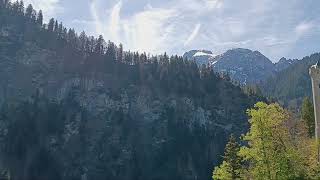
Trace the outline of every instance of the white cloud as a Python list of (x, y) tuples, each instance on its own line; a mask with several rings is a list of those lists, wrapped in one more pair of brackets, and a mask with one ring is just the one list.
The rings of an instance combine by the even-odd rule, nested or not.
[(198, 23), (195, 27), (193, 31), (185, 42), (184, 45), (185, 46), (189, 45), (196, 37), (198, 34), (200, 30), (201, 26), (202, 25)]
[[(293, 50), (296, 46), (298, 40), (307, 35), (314, 35), (319, 20), (305, 16), (305, 9), (301, 7), (301, 0), (294, 0), (289, 4), (283, 1), (263, 0), (248, 0), (244, 1), (222, 0), (153, 0), (155, 1), (143, 0), (132, 1), (126, 0), (91, 0), (90, 11), (95, 23), (94, 26), (97, 34), (103, 34), (105, 39), (113, 41), (117, 43), (123, 43), (126, 49), (144, 51), (157, 54), (165, 51), (169, 53), (176, 53), (180, 54), (190, 49), (205, 49), (212, 50), (216, 53), (220, 53), (230, 48), (240, 47), (259, 50), (263, 53), (275, 60), (291, 53), (296, 54)], [(102, 9), (111, 6), (111, 9)], [(287, 10), (282, 10), (285, 5)], [(311, 21), (302, 21), (306, 19)]]
[(113, 37), (113, 40), (118, 42), (119, 40), (118, 33), (119, 35), (120, 25), (120, 12), (122, 5), (122, 1), (120, 0), (113, 8), (110, 15), (110, 22), (109, 29), (111, 37)]
[(93, 17), (95, 24), (96, 33), (104, 35), (105, 39), (111, 40), (116, 43), (123, 43), (127, 49), (135, 51), (143, 51), (153, 53), (159, 53), (170, 47), (165, 43), (169, 40), (168, 36), (172, 30), (172, 26), (170, 24), (170, 20), (174, 17), (176, 17), (176, 11), (172, 9), (153, 8), (150, 4), (147, 4), (143, 10), (136, 12), (130, 16), (121, 17), (121, 11), (123, 4), (121, 0), (116, 3), (107, 13), (108, 18), (103, 22), (99, 17), (99, 16), (103, 17), (104, 13), (99, 11), (97, 7), (98, 2), (94, 0), (90, 3), (91, 9), (90, 7), (91, 16)]
[(94, 24), (94, 22), (89, 20), (75, 19), (74, 19), (70, 22), (73, 24), (79, 24), (90, 25)]
[(162, 9), (158, 9), (152, 8), (153, 9), (148, 9), (138, 13), (131, 17), (127, 19), (123, 19), (122, 22), (123, 26), (123, 30), (126, 35), (124, 40), (128, 45), (130, 49), (143, 51), (155, 53), (159, 53), (167, 48), (168, 44), (167, 43), (168, 37), (172, 30), (172, 26), (168, 23), (170, 19), (176, 16), (176, 12), (171, 10)]
[[(153, 4), (147, 3), (143, 6), (144, 8), (128, 13), (121, 11), (130, 7), (131, 2), (119, 0), (109, 9), (106, 11), (99, 7), (103, 4), (103, 0), (91, 0), (90, 5), (90, 9), (91, 15), (95, 23), (96, 35), (101, 34), (107, 39), (117, 43), (123, 43), (127, 49), (134, 50), (144, 51), (157, 54), (164, 52), (175, 53), (184, 51), (187, 46), (197, 37), (201, 27), (201, 23), (199, 21), (195, 26), (193, 32), (183, 31), (183, 29), (188, 29), (193, 21), (200, 16), (205, 15), (215, 9), (221, 8), (223, 0), (190, 0), (164, 1), (163, 6), (159, 7), (154, 7)], [(106, 16), (109, 18), (101, 18)]]
[(295, 28), (295, 32), (296, 32), (298, 36), (302, 36), (309, 32), (310, 32), (310, 31), (314, 26), (315, 25), (311, 22), (302, 22), (298, 24)]
[(44, 15), (44, 20), (47, 21), (51, 18), (55, 16), (58, 13), (62, 11), (62, 7), (59, 6), (59, 1), (61, 0), (24, 0), (24, 2), (27, 6), (27, 4), (32, 4), (34, 8), (34, 9), (38, 10), (42, 10)]
[(210, 8), (208, 9), (212, 9), (221, 8), (223, 5), (223, 1), (221, 0), (204, 0), (206, 5), (206, 7)]
[(101, 21), (99, 17), (98, 11), (96, 7), (96, 0), (91, 0), (90, 5), (90, 12), (93, 19), (95, 23), (94, 22), (95, 26), (96, 32), (98, 35), (103, 35), (104, 33), (103, 27), (103, 23)]

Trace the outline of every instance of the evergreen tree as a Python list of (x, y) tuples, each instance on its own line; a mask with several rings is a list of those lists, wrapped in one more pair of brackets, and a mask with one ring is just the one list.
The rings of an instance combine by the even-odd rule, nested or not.
[(51, 18), (48, 24), (48, 30), (49, 32), (53, 32), (54, 28), (55, 20), (52, 18)]
[(106, 54), (108, 59), (112, 61), (116, 61), (116, 48), (115, 44), (110, 41), (108, 41), (108, 44)]
[(57, 20), (56, 19), (54, 26), (54, 32), (58, 34), (59, 30), (59, 25)]
[(21, 14), (19, 12), (19, 8), (20, 4), (18, 0), (16, 1), (12, 4), (12, 8), (13, 12), (15, 12), (17, 14)]
[(42, 10), (40, 10), (38, 14), (36, 22), (37, 22), (37, 25), (38, 23), (41, 27), (43, 24), (43, 17)]
[(305, 123), (306, 126), (308, 130), (309, 137), (313, 137), (315, 132), (315, 125), (314, 110), (313, 105), (308, 97), (305, 97), (303, 101), (301, 115), (302, 119)]
[(26, 10), (25, 16), (29, 18), (31, 18), (34, 10), (33, 9), (32, 5), (30, 4), (29, 4)]
[(23, 15), (24, 13), (25, 8), (24, 7), (24, 2), (21, 0), (20, 0), (19, 4), (18, 9), (19, 14)]
[(86, 34), (83, 30), (80, 34), (79, 39), (79, 44), (80, 42), (79, 47), (79, 49), (83, 52), (85, 52), (86, 48), (87, 38)]
[(64, 28), (62, 22), (60, 22), (58, 28), (58, 33), (59, 37), (62, 37), (63, 29)]
[(226, 146), (225, 149), (224, 159), (222, 164), (220, 167), (216, 167), (213, 173), (213, 179), (216, 180), (234, 180), (241, 179), (241, 173), (242, 167), (241, 162), (241, 158), (238, 154), (240, 149), (240, 146), (233, 135), (231, 135), (229, 141)]
[(102, 35), (101, 34), (97, 40), (95, 47), (95, 53), (103, 55), (101, 54), (104, 54), (104, 47), (105, 41)]
[(75, 47), (73, 48), (77, 47), (77, 45), (78, 41), (77, 43), (78, 38), (76, 33), (74, 29), (69, 29), (67, 36), (67, 39), (69, 43), (71, 46), (71, 47)]
[(120, 43), (119, 45), (117, 58), (119, 62), (123, 62), (123, 45)]

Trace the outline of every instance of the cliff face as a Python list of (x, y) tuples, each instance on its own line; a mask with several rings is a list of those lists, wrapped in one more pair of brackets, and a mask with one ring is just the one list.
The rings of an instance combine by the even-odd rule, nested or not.
[[(214, 89), (215, 93), (207, 93), (202, 97), (172, 93), (145, 85), (137, 85), (133, 84), (117, 88), (110, 84), (114, 79), (107, 76), (103, 78), (81, 75), (77, 71), (64, 74), (57, 66), (50, 67), (51, 71), (40, 69), (49, 65), (47, 63), (35, 65), (36, 60), (31, 60), (33, 66), (17, 62), (11, 69), (9, 73), (3, 73), (8, 78), (2, 79), (2, 95), (4, 103), (18, 102), (22, 99), (27, 101), (29, 105), (20, 105), (14, 109), (21, 109), (21, 113), (9, 112), (4, 111), (4, 120), (8, 127), (2, 127), (2, 132), (12, 132), (4, 135), (5, 139), (14, 136), (19, 140), (2, 141), (3, 148), (14, 142), (25, 144), (26, 151), (21, 160), (15, 152), (2, 152), (4, 167), (11, 169), (18, 179), (30, 176), (23, 174), (22, 170), (29, 172), (29, 168), (38, 168), (48, 163), (47, 169), (57, 166), (57, 172), (50, 172), (62, 179), (79, 178), (84, 175), (89, 179), (104, 179), (112, 177), (112, 179), (193, 179), (197, 177), (203, 179), (210, 179), (212, 167), (219, 162), (226, 140), (230, 133), (240, 134), (246, 130), (246, 121), (245, 110), (255, 101), (242, 93), (240, 89), (223, 80), (219, 80)], [(38, 132), (31, 137), (20, 136), (15, 133), (16, 128), (26, 128), (24, 123), (15, 122), (24, 121), (26, 116), (30, 116), (30, 121), (35, 122), (23, 133), (28, 134), (34, 131)], [(36, 153), (55, 160), (48, 162), (39, 162), (41, 165), (28, 163), (30, 157), (32, 162), (37, 160)], [(43, 57), (36, 63), (49, 61), (50, 53), (45, 51), (43, 55), (36, 57)], [(52, 132), (46, 128), (53, 125), (57, 129)], [(25, 137), (36, 144), (30, 145), (30, 141), (24, 141)], [(6, 164), (11, 161), (17, 161), (17, 164)], [(55, 105), (56, 109), (50, 110), (51, 106)], [(22, 148), (17, 145), (12, 148)], [(24, 112), (27, 108), (29, 112)]]
[(165, 55), (149, 58), (144, 54), (124, 52), (109, 41), (108, 45), (100, 39), (94, 39), (77, 35), (71, 30), (67, 33), (47, 29), (51, 26), (40, 26), (23, 15), (4, 14), (12, 10), (0, 11), (0, 86), (0, 100), (1, 104), (0, 119), (0, 170), (10, 170), (13, 179), (117, 179), (121, 180), (146, 179), (210, 179), (212, 168), (220, 161), (226, 140), (231, 133), (239, 135), (247, 130), (247, 118), (245, 112), (258, 99), (246, 95), (229, 81), (222, 79), (209, 69), (204, 69), (200, 72), (196, 64), (184, 60), (180, 57), (169, 57)]

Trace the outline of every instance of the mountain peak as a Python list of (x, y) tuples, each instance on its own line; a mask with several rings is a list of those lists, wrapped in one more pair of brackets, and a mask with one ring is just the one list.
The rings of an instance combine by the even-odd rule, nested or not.
[(248, 84), (259, 83), (265, 80), (275, 73), (287, 68), (296, 62), (296, 60), (281, 58), (278, 63), (274, 63), (264, 55), (260, 52), (256, 50), (254, 51), (249, 49), (243, 48), (235, 48), (231, 49), (220, 55), (214, 55), (211, 51), (205, 50), (192, 50), (184, 54), (184, 58), (191, 60), (195, 60), (198, 65), (203, 65), (203, 64), (211, 66), (216, 72), (227, 72), (233, 80), (235, 80), (243, 84)]
[(195, 60), (198, 65), (204, 65), (202, 64), (206, 65), (209, 64), (210, 60), (211, 59), (215, 57), (215, 56), (212, 51), (204, 50), (192, 50), (187, 52), (183, 54), (184, 59), (193, 60)]
[(276, 63), (275, 64), (275, 71), (277, 71), (278, 72), (283, 70), (287, 68), (298, 61), (297, 59), (288, 59), (284, 57), (283, 57)]

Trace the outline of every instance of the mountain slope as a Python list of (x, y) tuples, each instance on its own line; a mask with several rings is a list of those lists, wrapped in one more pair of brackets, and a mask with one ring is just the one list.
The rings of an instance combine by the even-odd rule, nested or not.
[(320, 54), (318, 53), (308, 56), (299, 61), (298, 61), (291, 66), (284, 70), (279, 72), (274, 76), (268, 79), (262, 86), (263, 91), (266, 96), (273, 97), (279, 100), (283, 104), (287, 106), (291, 106), (295, 108), (300, 106), (304, 97), (307, 96), (311, 97), (312, 93), (311, 86), (311, 80), (309, 74), (309, 67), (317, 63), (320, 59)]
[(252, 51), (248, 49), (237, 48), (237, 49), (228, 50), (228, 51), (220, 55), (215, 56), (211, 51), (199, 50), (193, 50), (185, 53), (183, 57), (190, 60), (194, 60), (199, 66), (204, 65), (208, 65), (212, 67), (216, 72), (221, 73), (226, 73), (230, 75), (231, 79), (238, 82), (243, 85), (254, 84), (259, 84), (267, 79), (273, 75), (277, 72), (281, 71), (296, 63), (298, 61), (284, 58), (280, 58), (279, 62), (273, 64), (270, 60), (258, 51)]
[(228, 51), (225, 53), (212, 59), (212, 60), (217, 62), (213, 65), (213, 69), (218, 72), (222, 72), (229, 73), (231, 79), (235, 80), (243, 84), (252, 84), (259, 83), (265, 79), (273, 74), (274, 70), (273, 69), (273, 63), (267, 58), (258, 51), (253, 51), (246, 49), (234, 49)]
[(5, 4), (0, 0), (0, 83), (0, 148), (0, 170), (9, 170), (13, 179), (31, 179), (35, 180), (50, 179), (54, 180), (85, 179), (113, 179), (117, 180), (148, 179), (211, 179), (212, 168), (220, 161), (227, 138), (232, 133), (239, 135), (247, 130), (246, 110), (260, 99), (245, 94), (230, 82), (217, 76), (210, 68), (200, 70), (194, 62), (184, 61), (182, 57), (162, 55), (148, 58), (146, 54), (124, 52), (121, 45), (117, 46), (111, 42), (107, 43), (102, 38), (87, 37), (84, 33), (77, 35), (73, 29), (68, 30), (53, 19), (46, 25), (42, 24), (37, 15), (23, 12), (17, 3)]

